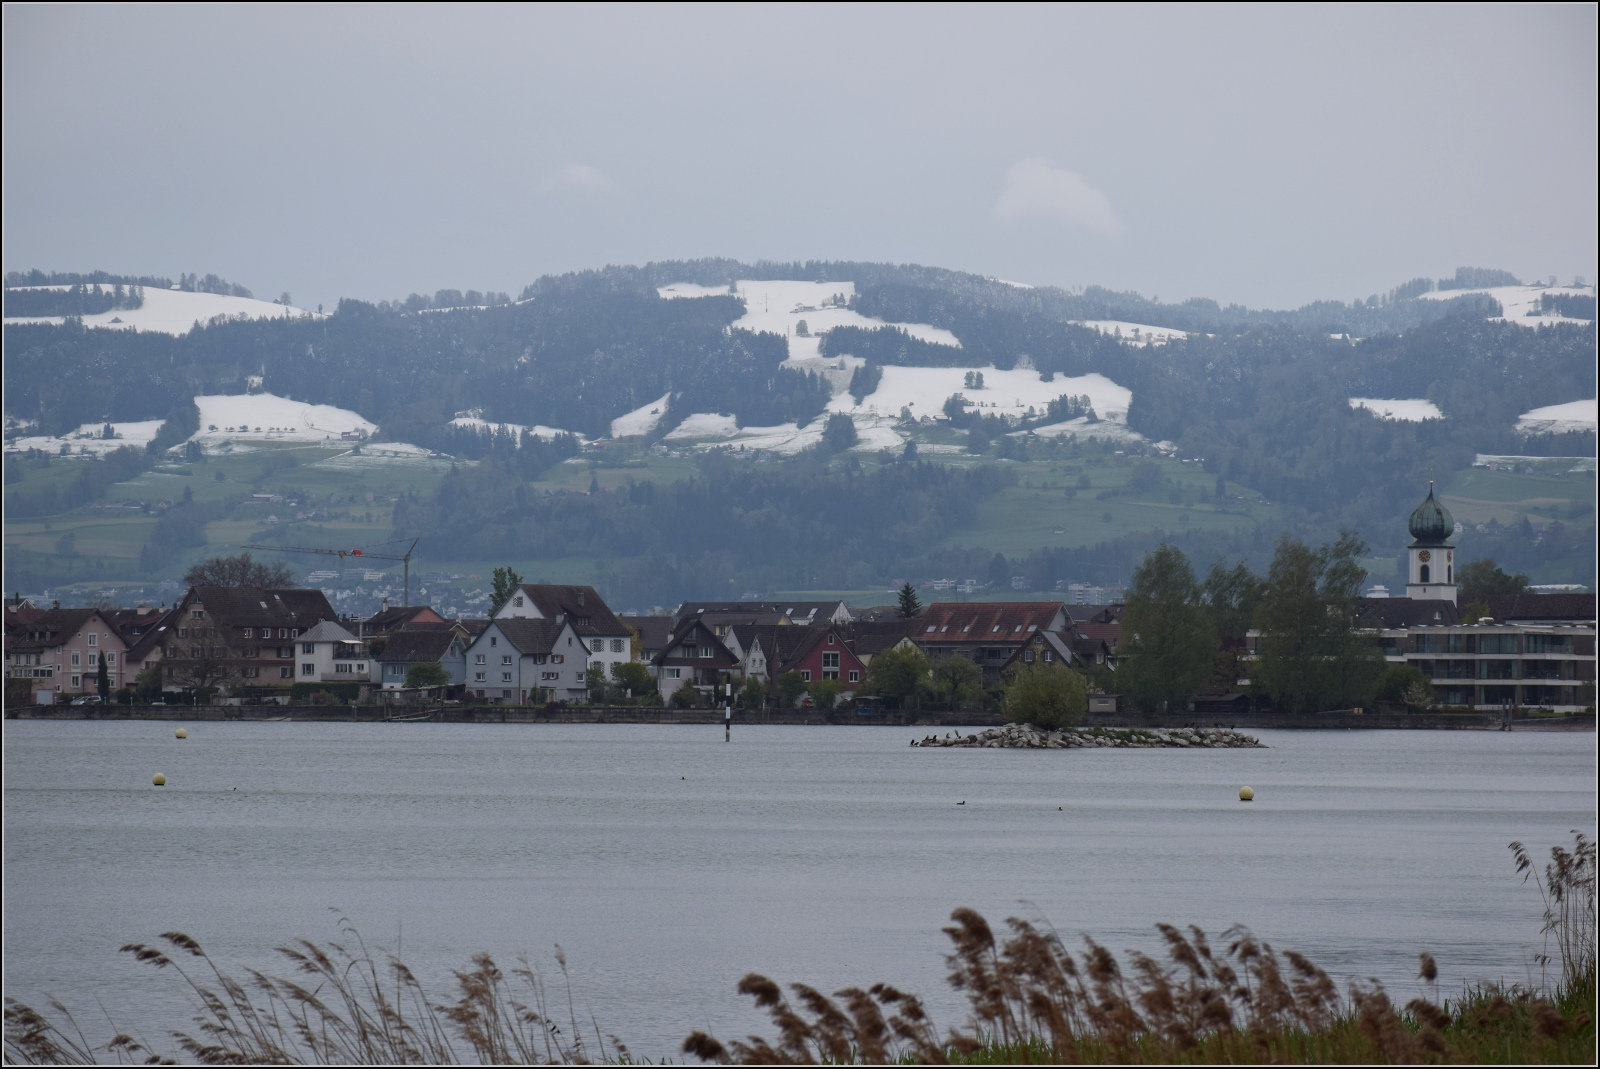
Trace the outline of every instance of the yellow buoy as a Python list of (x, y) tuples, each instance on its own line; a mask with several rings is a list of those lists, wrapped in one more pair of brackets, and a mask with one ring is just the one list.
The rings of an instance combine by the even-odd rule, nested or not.
[(1240, 789), (1239, 796), (1240, 800), (1246, 802), (1252, 801), (1254, 797), (1254, 792), (1251, 787), (1245, 786)]
[(153, 778), (153, 784), (156, 786), (164, 786), (166, 783), (166, 779), (165, 775), (161, 773), (156, 773)]
[(181, 727), (175, 730), (175, 737), (178, 739), (187, 739), (187, 730)]

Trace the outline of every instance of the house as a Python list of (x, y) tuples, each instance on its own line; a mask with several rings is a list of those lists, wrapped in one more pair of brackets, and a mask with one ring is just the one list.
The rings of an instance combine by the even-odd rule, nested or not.
[(674, 620), (669, 616), (641, 615), (627, 615), (618, 617), (636, 636), (633, 646), (634, 660), (650, 666), (655, 656), (664, 648), (672, 633)]
[(445, 672), (450, 686), (466, 682), (466, 650), (470, 640), (461, 629), (446, 625), (438, 627), (409, 627), (390, 634), (381, 654), (374, 656), (374, 663), (379, 664), (379, 679), (384, 690), (402, 690), (406, 685), (406, 674), (414, 663), (437, 663)]
[(803, 682), (836, 681), (846, 690), (855, 690), (865, 678), (866, 666), (851, 648), (844, 631), (835, 624), (804, 629), (799, 640), (782, 652), (775, 663), (769, 658), (767, 669), (774, 680), (791, 671), (798, 672)]
[(983, 669), (985, 688), (999, 684), (1001, 668), (1030, 636), (1039, 631), (1065, 632), (1071, 620), (1063, 602), (933, 603), (918, 620), (918, 629), (912, 635), (913, 641), (931, 658), (953, 655), (969, 657)]
[(426, 623), (441, 624), (449, 622), (429, 606), (424, 605), (395, 607), (390, 607), (385, 599), (382, 609), (364, 621), (362, 627), (362, 637), (369, 638), (389, 635), (393, 631), (403, 628), (413, 623)]
[(589, 650), (571, 618), (562, 613), (563, 619), (495, 618), (468, 644), (464, 652), (464, 676), (468, 693), (477, 698), (498, 703), (525, 704), (530, 702), (581, 701), (588, 697)]
[(124, 685), (131, 686), (145, 668), (159, 663), (162, 658), (167, 628), (175, 617), (176, 609), (141, 606), (134, 609), (107, 610), (103, 613), (118, 630), (127, 646), (124, 655)]
[(863, 665), (869, 666), (874, 656), (888, 649), (901, 647), (916, 648), (915, 637), (921, 630), (920, 617), (902, 618), (896, 616), (876, 620), (860, 619), (850, 628), (851, 648)]
[[(674, 615), (675, 626), (692, 616), (702, 617), (713, 623), (728, 622), (715, 619), (720, 616), (738, 617), (740, 623), (773, 623), (810, 625), (820, 623), (848, 624), (853, 618), (847, 605), (841, 600), (807, 602), (742, 600), (735, 601), (684, 602)], [(744, 619), (748, 617), (760, 617), (760, 619)]]
[(126, 644), (119, 632), (99, 609), (48, 609), (22, 622), (9, 622), (6, 631), (6, 678), (29, 680), (35, 703), (48, 704), (61, 698), (97, 693), (97, 676), (103, 660), (111, 690), (119, 689), (128, 678), (125, 659)]
[(1070, 636), (1057, 631), (1036, 631), (1025, 640), (1001, 668), (1000, 675), (1003, 680), (1012, 669), (1027, 664), (1058, 664), (1071, 667), (1078, 659), (1069, 641)]
[(670, 700), (674, 692), (686, 685), (709, 690), (728, 676), (743, 673), (741, 660), (708, 625), (695, 616), (689, 616), (677, 627), (653, 662), (659, 692), (664, 700)]
[[(612, 666), (633, 660), (631, 631), (610, 609), (590, 585), (521, 584), (494, 616), (495, 620), (531, 620), (548, 622), (558, 626), (570, 625), (585, 654), (584, 669), (589, 677), (608, 678)], [(578, 690), (587, 692), (580, 677)]]
[(324, 621), (301, 633), (295, 643), (297, 669), (294, 678), (297, 683), (320, 682), (335, 683), (366, 682), (370, 680), (370, 658), (364, 642), (335, 621)]
[(238, 682), (248, 685), (289, 686), (298, 679), (296, 639), (320, 623), (338, 618), (320, 589), (196, 586), (186, 593), (162, 626), (160, 658), (164, 668), (163, 687), (168, 691)]
[(1111, 669), (1115, 668), (1122, 635), (1122, 626), (1119, 618), (1120, 606), (1103, 606), (1096, 612), (1084, 618), (1075, 614), (1070, 630), (1070, 643), (1077, 657), (1083, 661), (1095, 663)]

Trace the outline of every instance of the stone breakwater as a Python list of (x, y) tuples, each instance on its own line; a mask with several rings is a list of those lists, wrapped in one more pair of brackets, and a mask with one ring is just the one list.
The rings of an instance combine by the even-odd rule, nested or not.
[(1137, 729), (1079, 728), (1048, 730), (1024, 724), (1010, 724), (1003, 727), (987, 729), (970, 735), (960, 735), (954, 732), (912, 740), (911, 745), (925, 747), (1022, 748), (1034, 749), (1099, 748), (1266, 748), (1257, 738), (1232, 730), (1215, 728)]

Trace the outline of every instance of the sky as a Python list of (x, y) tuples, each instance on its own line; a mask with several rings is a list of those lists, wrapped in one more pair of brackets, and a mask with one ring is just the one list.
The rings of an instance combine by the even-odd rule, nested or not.
[(1443, 277), (1463, 265), (1503, 268), (1525, 278), (1595, 279), (1597, 268), (1596, 10), (1595, 6), (936, 7), (894, 6), (537, 7), (5, 6), (2, 267), (163, 274), (214, 272), (270, 298), (287, 291), (301, 307), (454, 288), (511, 292), (544, 274), (671, 258), (842, 259), (924, 263), (1036, 284), (1125, 288), (1171, 300), (1202, 296), (1264, 308), (1367, 296), (1417, 276)]

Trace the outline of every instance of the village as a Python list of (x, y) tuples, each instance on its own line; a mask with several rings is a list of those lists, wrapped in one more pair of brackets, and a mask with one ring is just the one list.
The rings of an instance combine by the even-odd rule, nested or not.
[[(414, 703), (421, 701), (553, 707), (595, 704), (876, 711), (929, 703), (952, 711), (996, 708), (1018, 671), (1063, 667), (1082, 675), (1091, 711), (1118, 712), (1117, 668), (1125, 651), (1124, 603), (1082, 604), (1063, 600), (923, 603), (908, 581), (895, 603), (855, 609), (842, 600), (685, 601), (670, 613), (617, 614), (592, 586), (528, 583), (502, 568), (487, 617), (451, 619), (427, 605), (385, 606), (370, 616), (340, 616), (320, 589), (194, 584), (171, 607), (44, 608), (18, 596), (5, 601), (6, 706), (96, 704)], [(1592, 593), (1520, 593), (1459, 606), (1452, 519), (1431, 493), (1411, 516), (1407, 595), (1362, 597), (1357, 628), (1390, 665), (1408, 665), (1431, 684), (1437, 706), (1465, 710), (1534, 709), (1571, 713), (1593, 706), (1597, 597)], [(1247, 679), (1262, 633), (1220, 636), (1236, 670), (1190, 696), (1187, 712), (1218, 715), (1260, 711)]]

